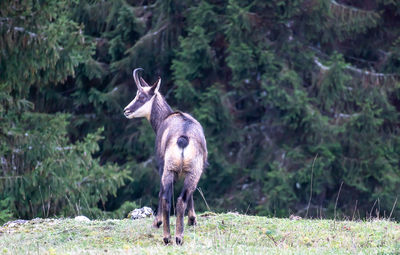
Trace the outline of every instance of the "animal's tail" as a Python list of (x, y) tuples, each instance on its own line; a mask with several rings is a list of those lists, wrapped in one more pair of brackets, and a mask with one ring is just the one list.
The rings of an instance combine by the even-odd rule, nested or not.
[(189, 141), (188, 137), (186, 136), (180, 136), (177, 140), (177, 145), (181, 148), (183, 149), (188, 145)]

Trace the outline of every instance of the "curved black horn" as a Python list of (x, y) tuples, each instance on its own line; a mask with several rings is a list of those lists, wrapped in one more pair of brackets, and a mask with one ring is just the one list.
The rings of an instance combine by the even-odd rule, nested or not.
[(138, 89), (142, 91), (143, 90), (138, 76), (138, 71), (142, 71), (145, 69), (141, 68), (138, 68), (134, 69), (133, 73), (133, 77), (137, 87), (138, 87)]

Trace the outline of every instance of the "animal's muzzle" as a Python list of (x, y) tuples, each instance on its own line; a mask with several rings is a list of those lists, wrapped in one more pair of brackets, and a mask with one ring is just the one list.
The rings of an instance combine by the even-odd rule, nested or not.
[(132, 112), (128, 109), (124, 109), (124, 113), (125, 117), (128, 117)]

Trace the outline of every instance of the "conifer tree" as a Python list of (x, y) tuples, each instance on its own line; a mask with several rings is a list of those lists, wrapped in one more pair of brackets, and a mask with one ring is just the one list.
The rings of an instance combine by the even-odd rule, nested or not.
[[(381, 214), (390, 212), (399, 194), (400, 186), (399, 160), (400, 156), (399, 136), (400, 4), (394, 1), (381, 0), (355, 1), (338, 0), (246, 1), (231, 0), (213, 1), (205, 0), (183, 1), (103, 1), (81, 0), (70, 3), (62, 0), (60, 4), (50, 1), (46, 7), (1, 5), (1, 52), (0, 73), (2, 117), (1, 135), (8, 137), (19, 129), (19, 137), (24, 138), (23, 112), (38, 113), (61, 119), (63, 138), (49, 137), (61, 143), (60, 147), (74, 147), (69, 157), (79, 159), (79, 147), (86, 137), (98, 137), (97, 129), (104, 127), (104, 140), (99, 141), (98, 162), (96, 169), (103, 169), (103, 163), (117, 163), (121, 169), (129, 169), (132, 180), (116, 190), (117, 185), (111, 185), (117, 197), (113, 199), (102, 198), (106, 210), (125, 209), (128, 201), (156, 206), (158, 187), (153, 153), (154, 139), (153, 131), (146, 121), (125, 119), (121, 109), (136, 95), (131, 76), (132, 68), (143, 67), (146, 81), (162, 76), (161, 91), (173, 108), (192, 113), (204, 126), (208, 143), (209, 165), (199, 185), (213, 210), (236, 210), (252, 213), (286, 216), (290, 213), (311, 216), (331, 216), (341, 187), (336, 210), (344, 215), (353, 215), (355, 202), (361, 218), (377, 203)], [(14, 138), (3, 142), (1, 149), (11, 155)], [(32, 129), (47, 132), (38, 121), (32, 120)], [(19, 20), (20, 14), (15, 10), (24, 10), (25, 19)], [(396, 203), (393, 215), (397, 216), (400, 203)], [(11, 202), (2, 196), (0, 206)], [(70, 117), (58, 116), (55, 112), (68, 113)], [(207, 208), (198, 203), (199, 210)]]
[(128, 177), (125, 171), (118, 172), (119, 168), (112, 164), (101, 165), (98, 159), (92, 157), (99, 150), (98, 142), (101, 138), (99, 131), (84, 136), (82, 141), (70, 142), (67, 130), (69, 117), (60, 105), (50, 107), (49, 102), (57, 104), (56, 100), (59, 95), (52, 94), (53, 88), (65, 82), (68, 78), (74, 76), (77, 66), (89, 58), (93, 50), (92, 44), (85, 41), (84, 28), (72, 20), (69, 14), (71, 4), (67, 1), (21, 2), (1, 2), (0, 7), (0, 89), (0, 138), (1, 181), (0, 190), (1, 221), (10, 217), (27, 218), (60, 215), (86, 214), (93, 217), (101, 215), (97, 206), (99, 202), (105, 204), (108, 194), (116, 195), (116, 190)]

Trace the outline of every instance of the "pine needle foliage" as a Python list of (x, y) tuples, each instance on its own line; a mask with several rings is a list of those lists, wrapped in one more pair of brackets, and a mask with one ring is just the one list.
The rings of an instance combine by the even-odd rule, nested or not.
[[(36, 160), (52, 168), (72, 193), (67, 198), (59, 196), (56, 205), (47, 186), (58, 178), (37, 179), (37, 186), (24, 186), (35, 194), (36, 207), (19, 209), (25, 206), (22, 193), (16, 190), (0, 198), (0, 208), (13, 206), (12, 213), (22, 212), (26, 215), (43, 214), (42, 201), (50, 201), (55, 214), (77, 214), (76, 203), (95, 216), (121, 209), (115, 215), (134, 205), (156, 205), (159, 185), (154, 156), (154, 133), (145, 120), (126, 120), (122, 114), (122, 108), (131, 101), (136, 91), (131, 74), (133, 68), (144, 67), (143, 77), (152, 84), (159, 74), (162, 78), (161, 91), (173, 108), (191, 113), (203, 124), (208, 142), (209, 164), (199, 185), (213, 210), (232, 210), (265, 215), (287, 216), (292, 213), (314, 217), (365, 215), (379, 217), (393, 211), (392, 216), (399, 217), (399, 203), (395, 204), (400, 188), (399, 160), (400, 156), (399, 123), (400, 99), (400, 3), (389, 0), (347, 1), (343, 0), (240, 1), (234, 0), (150, 1), (99, 1), (95, 0), (49, 1), (44, 6), (37, 2), (2, 3), (0, 7), (0, 69), (0, 108), (3, 162), (11, 162), (16, 156), (21, 164), (21, 174), (35, 173)], [(79, 189), (75, 184), (94, 173), (104, 177), (104, 183), (94, 189), (94, 181)], [(29, 145), (41, 141), (50, 145), (32, 153)], [(196, 208), (203, 211), (206, 207), (195, 194)], [(68, 166), (75, 172), (69, 176), (63, 169)], [(26, 158), (14, 151), (23, 147)], [(90, 168), (93, 173), (85, 175), (82, 168)], [(48, 176), (48, 170), (41, 166), (43, 176)], [(99, 127), (104, 138), (99, 140)], [(30, 140), (34, 133), (38, 140)], [(59, 151), (54, 148), (72, 148)], [(81, 156), (86, 151), (89, 158)]]
[[(55, 91), (55, 88), (76, 74), (76, 68), (93, 54), (93, 44), (86, 41), (86, 37), (83, 33), (83, 27), (71, 19), (69, 11), (73, 4), (68, 1), (23, 1), (21, 2), (2, 2), (0, 14), (0, 71), (1, 102), (0, 115), (0, 157), (1, 163), (0, 184), (0, 206), (2, 210), (1, 221), (10, 217), (27, 218), (55, 216), (68, 216), (82, 214), (95, 217), (103, 214), (97, 204), (105, 204), (109, 195), (116, 195), (117, 188), (130, 178), (127, 173), (112, 163), (100, 164), (100, 159), (93, 156), (98, 152), (101, 128), (89, 134), (84, 134), (82, 140), (71, 143), (68, 131), (69, 117), (61, 107), (63, 96)], [(60, 105), (49, 107), (51, 103), (57, 104), (58, 100)]]

